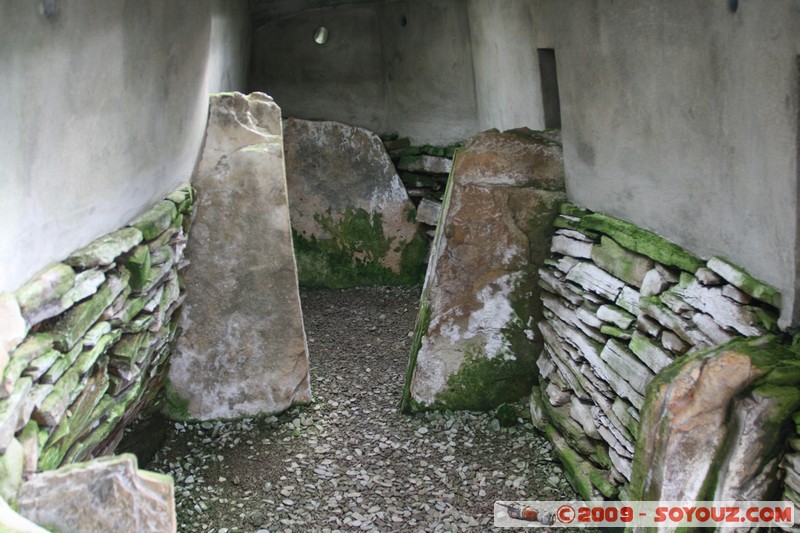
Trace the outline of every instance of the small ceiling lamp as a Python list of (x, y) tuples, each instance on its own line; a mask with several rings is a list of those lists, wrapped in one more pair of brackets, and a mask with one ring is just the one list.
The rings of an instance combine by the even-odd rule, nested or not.
[(324, 26), (318, 26), (314, 32), (314, 36), (313, 38), (315, 43), (319, 45), (323, 45), (327, 42), (329, 33), (327, 28)]

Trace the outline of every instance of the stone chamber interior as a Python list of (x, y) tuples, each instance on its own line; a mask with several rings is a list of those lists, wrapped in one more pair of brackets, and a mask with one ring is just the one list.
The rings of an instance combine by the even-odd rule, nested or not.
[(0, 6), (0, 70), (8, 83), (0, 134), (0, 351), (0, 529), (11, 531), (456, 531), (522, 525), (494, 501), (783, 501), (796, 512), (800, 499), (800, 343), (797, 339), (798, 181), (800, 177), (800, 7), (792, 0), (763, 5), (736, 2), (565, 0), (204, 0), (200, 2), (27, 0)]

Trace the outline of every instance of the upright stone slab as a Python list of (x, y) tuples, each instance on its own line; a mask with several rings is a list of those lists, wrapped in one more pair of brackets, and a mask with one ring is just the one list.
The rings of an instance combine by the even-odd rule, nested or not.
[(556, 216), (559, 202), (564, 200), (563, 163), (561, 146), (530, 131), (506, 132), (486, 132), (471, 138), (457, 155), (444, 203), (424, 288), (403, 403), (405, 409), (443, 408), (485, 410), (528, 394), (537, 374), (535, 359), (543, 347), (535, 327), (541, 316), (537, 271), (549, 250), (552, 219)]
[[(171, 395), (168, 399), (170, 415), (175, 417), (209, 419), (279, 412), (295, 404), (311, 401), (308, 371), (308, 361), (291, 236), (284, 169), (282, 138), (266, 131), (280, 131), (280, 124), (263, 125), (264, 116), (279, 121), (280, 111), (273, 103), (274, 112), (266, 113), (264, 95), (253, 96), (259, 117), (249, 115), (240, 108), (244, 96), (217, 95), (211, 98), (211, 109), (204, 161), (218, 157), (220, 145), (233, 138), (255, 138), (255, 143), (239, 148), (218, 158), (217, 164), (198, 174), (194, 181), (198, 192), (195, 217), (187, 251), (190, 265), (186, 272), (187, 297), (183, 313), (183, 332), (173, 356), (170, 373)], [(263, 129), (257, 136), (250, 127), (256, 122)]]
[(427, 241), (418, 231), (418, 226), (414, 221), (414, 208), (379, 137), (364, 129), (335, 122), (316, 122), (288, 118), (284, 123), (284, 139), (288, 188), (300, 283), (304, 285), (340, 288), (359, 285), (416, 283), (422, 280), (428, 249)]

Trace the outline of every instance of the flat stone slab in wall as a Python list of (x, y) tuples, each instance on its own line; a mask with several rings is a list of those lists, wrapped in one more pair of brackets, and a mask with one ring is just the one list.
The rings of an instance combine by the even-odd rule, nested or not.
[(86, 463), (79, 463), (56, 470), (35, 475), (23, 484), (18, 497), (18, 511), (24, 517), (49, 530), (67, 533), (83, 533), (91, 531), (172, 532), (177, 531), (173, 482), (170, 476), (138, 470), (136, 457), (130, 453), (117, 456), (104, 458)]
[[(170, 413), (174, 417), (206, 419), (225, 418), (283, 411), (295, 403), (305, 403), (311, 400), (308, 372), (308, 360), (290, 228), (281, 136), (264, 133), (256, 137), (257, 143), (238, 148), (219, 158), (216, 165), (193, 179), (197, 193), (196, 214), (186, 254), (191, 263), (186, 272), (187, 297), (183, 317), (184, 330), (172, 359)], [(255, 117), (242, 117), (240, 96), (217, 95), (211, 98), (210, 137), (237, 138), (240, 129), (248, 130)], [(265, 116), (263, 96), (257, 96), (254, 101), (261, 118)], [(205, 147), (215, 147), (220, 144), (213, 138), (208, 138)], [(269, 116), (279, 121), (279, 110)], [(274, 124), (265, 130), (280, 131)], [(234, 106), (229, 110), (216, 108)]]
[(304, 285), (338, 288), (371, 284), (415, 283), (421, 281), (428, 251), (427, 241), (418, 231), (418, 226), (414, 221), (414, 207), (379, 137), (368, 130), (335, 122), (317, 122), (289, 118), (284, 123), (284, 140), (289, 198), (300, 282)]
[(534, 360), (543, 347), (535, 326), (541, 315), (537, 269), (549, 251), (552, 220), (564, 198), (563, 163), (561, 146), (533, 132), (486, 132), (469, 139), (457, 154), (434, 243), (423, 294), (410, 365), (411, 374), (404, 397), (404, 408), (413, 410), (429, 408), (485, 410), (529, 394), (537, 373)]

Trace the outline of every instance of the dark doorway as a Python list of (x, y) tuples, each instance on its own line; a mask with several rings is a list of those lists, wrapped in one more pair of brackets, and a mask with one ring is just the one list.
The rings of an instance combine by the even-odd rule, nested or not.
[(538, 55), (545, 128), (548, 129), (554, 128), (561, 129), (561, 117), (559, 91), (558, 84), (556, 60), (554, 49), (537, 49)]

